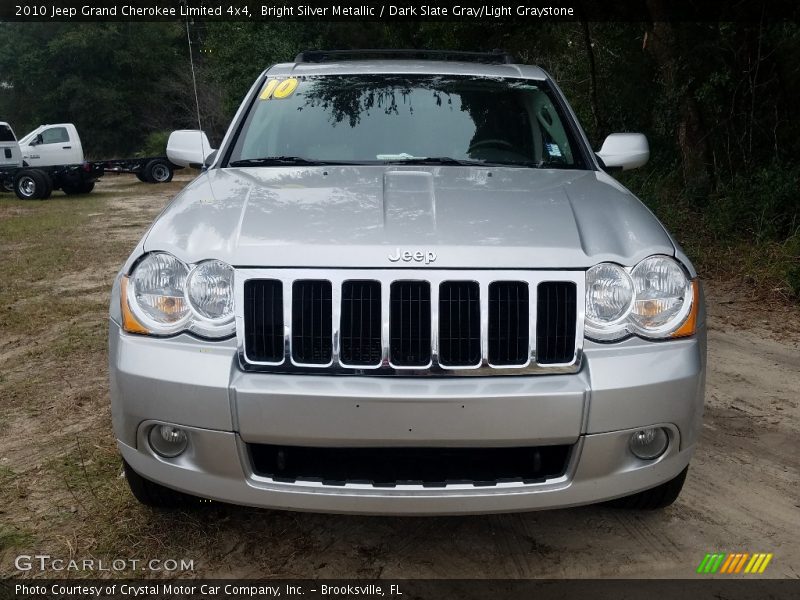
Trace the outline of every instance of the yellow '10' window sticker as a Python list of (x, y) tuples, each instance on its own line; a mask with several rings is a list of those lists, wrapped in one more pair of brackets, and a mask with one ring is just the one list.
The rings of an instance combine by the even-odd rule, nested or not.
[(297, 78), (289, 78), (284, 80), (272, 79), (268, 80), (260, 96), (260, 100), (279, 99), (289, 98), (296, 90), (299, 82)]

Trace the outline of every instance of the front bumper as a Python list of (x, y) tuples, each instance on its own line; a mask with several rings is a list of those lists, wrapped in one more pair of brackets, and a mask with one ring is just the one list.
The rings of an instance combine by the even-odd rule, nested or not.
[[(694, 448), (702, 413), (705, 366), (705, 329), (692, 338), (661, 343), (632, 339), (615, 345), (585, 344), (582, 370), (577, 374), (473, 378), (391, 377), (286, 375), (242, 372), (237, 365), (235, 342), (200, 342), (188, 335), (162, 340), (124, 334), (113, 319), (110, 323), (110, 366), (114, 428), (123, 457), (140, 475), (166, 486), (210, 499), (260, 507), (328, 512), (395, 514), (446, 514), (520, 511), (581, 505), (627, 495), (671, 480), (687, 466)], [(248, 443), (317, 446), (509, 446), (567, 444), (574, 446), (565, 474), (538, 484), (504, 483), (493, 486), (449, 485), (439, 488), (405, 485), (387, 489), (364, 484), (329, 485), (313, 482), (282, 483), (254, 474), (245, 448)], [(150, 425), (157, 422), (179, 425), (190, 430), (190, 448), (176, 459), (163, 459), (151, 451), (145, 437)], [(671, 432), (668, 451), (655, 461), (640, 461), (627, 450), (630, 434), (637, 428), (661, 424)]]

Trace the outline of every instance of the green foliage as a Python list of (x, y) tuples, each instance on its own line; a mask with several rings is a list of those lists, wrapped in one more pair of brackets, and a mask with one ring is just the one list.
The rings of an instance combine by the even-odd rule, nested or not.
[(43, 123), (74, 122), (80, 131), (85, 152), (94, 158), (105, 158), (132, 152), (143, 140), (148, 123), (158, 119), (160, 113), (168, 112), (172, 99), (162, 94), (164, 83), (174, 76), (179, 67), (175, 60), (182, 40), (180, 26), (170, 23), (0, 23), (0, 114), (13, 125), (20, 135)]
[(790, 165), (774, 164), (756, 169), (749, 173), (737, 174), (729, 181), (720, 186), (716, 192), (710, 196), (706, 210), (709, 226), (718, 237), (724, 238), (732, 235), (761, 242), (786, 240), (800, 231), (800, 165)]
[(169, 131), (154, 131), (149, 133), (148, 133), (140, 149), (136, 154), (137, 157), (164, 156), (166, 153), (166, 148), (169, 136), (171, 132)]

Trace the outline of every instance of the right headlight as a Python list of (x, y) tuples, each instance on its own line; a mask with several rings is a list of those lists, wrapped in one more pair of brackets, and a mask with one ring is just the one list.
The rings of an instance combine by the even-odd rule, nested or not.
[(680, 264), (672, 257), (657, 255), (644, 259), (629, 271), (614, 263), (602, 263), (588, 269), (586, 279), (586, 312), (585, 329), (587, 337), (602, 341), (614, 341), (635, 333), (643, 338), (658, 339), (691, 335), (695, 332), (699, 293), (696, 281), (689, 280)]
[(195, 314), (193, 326), (195, 331), (200, 334), (213, 337), (220, 329), (225, 330), (228, 325), (232, 325), (234, 317), (233, 308), (233, 267), (219, 260), (209, 260), (197, 264), (187, 276), (187, 296), (189, 303)]
[(122, 326), (126, 332), (156, 335), (171, 335), (185, 331), (209, 338), (221, 338), (234, 334), (233, 267), (219, 260), (209, 260), (200, 262), (195, 265), (188, 265), (172, 255), (164, 252), (154, 252), (143, 257), (134, 268), (129, 276), (121, 279)]

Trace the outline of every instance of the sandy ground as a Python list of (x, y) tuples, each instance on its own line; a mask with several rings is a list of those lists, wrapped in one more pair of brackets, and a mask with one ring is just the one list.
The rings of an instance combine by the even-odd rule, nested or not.
[[(469, 517), (391, 518), (300, 514), (221, 506), (190, 514), (158, 514), (139, 506), (128, 494), (119, 472), (110, 426), (104, 352), (104, 304), (114, 272), (153, 217), (182, 185), (148, 186), (121, 177), (108, 179), (97, 186), (103, 200), (87, 214), (89, 225), (80, 229), (87, 242), (105, 249), (90, 266), (66, 263), (54, 286), (68, 294), (95, 302), (82, 316), (46, 324), (37, 340), (0, 327), (0, 476), (0, 575), (19, 575), (12, 563), (17, 554), (43, 552), (67, 558), (183, 557), (195, 560), (195, 571), (184, 575), (203, 577), (375, 577), (490, 578), (567, 577), (691, 577), (706, 552), (774, 552), (768, 576), (800, 578), (800, 406), (800, 307), (765, 304), (728, 285), (712, 281), (707, 288), (709, 311), (709, 371), (704, 429), (683, 493), (676, 504), (662, 512), (627, 512), (598, 507), (520, 514)], [(81, 325), (87, 340), (61, 356), (36, 352), (34, 346)], [(0, 219), (15, 219), (29, 209), (0, 200)], [(2, 255), (26, 253), (26, 242), (0, 240)], [(34, 300), (27, 296), (8, 300), (0, 310), (12, 311)], [(28, 290), (44, 289), (53, 283), (31, 282)]]

